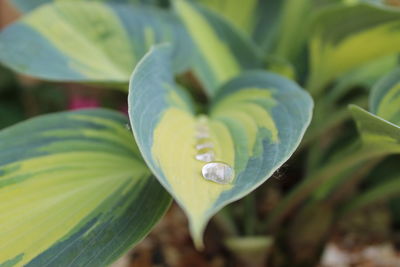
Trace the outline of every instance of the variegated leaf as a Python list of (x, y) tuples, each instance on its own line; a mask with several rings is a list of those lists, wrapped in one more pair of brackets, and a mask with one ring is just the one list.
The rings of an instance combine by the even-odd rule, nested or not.
[(234, 27), (217, 14), (209, 11), (190, 1), (176, 0), (174, 3), (175, 10), (179, 15), (192, 38), (198, 51), (193, 66), (195, 74), (197, 75), (209, 96), (215, 95), (217, 90), (222, 84), (235, 76), (244, 70), (256, 68), (261, 66), (261, 53), (251, 40), (241, 33)]
[[(282, 32), (280, 28), (281, 25), (284, 20), (282, 16), (284, 12), (285, 6), (292, 6), (289, 1), (275, 0), (253, 0), (243, 1), (238, 5), (236, 1), (226, 0), (198, 0), (204, 5), (221, 15), (237, 28), (252, 38), (261, 48), (264, 54), (270, 54), (276, 52), (271, 50), (276, 47), (277, 38)], [(291, 16), (290, 21), (293, 21), (293, 16)]]
[(216, 12), (220, 14), (227, 20), (234, 25), (243, 32), (248, 33), (250, 37), (255, 26), (257, 9), (261, 7), (260, 6), (262, 1), (256, 0), (251, 0), (245, 1), (239, 5), (235, 1), (225, 0), (198, 0), (201, 4)]
[(29, 75), (50, 80), (89, 82), (106, 82), (127, 83), (130, 75), (135, 65), (154, 43), (172, 42), (174, 49), (174, 69), (180, 72), (189, 66), (192, 44), (184, 28), (174, 15), (163, 10), (152, 7), (138, 6), (119, 4), (104, 4), (96, 2), (69, 2), (63, 1), (45, 5), (35, 10), (7, 28), (0, 35), (0, 62), (17, 71)]
[(333, 6), (319, 13), (317, 18), (314, 22), (314, 27), (310, 43), (310, 59), (311, 71), (308, 83), (308, 87), (314, 94), (318, 94), (325, 86), (335, 78), (363, 64), (387, 55), (394, 54), (400, 51), (400, 9), (385, 7), (364, 3), (357, 3), (350, 5), (342, 4)]
[(330, 90), (330, 94), (336, 99), (338, 99), (343, 96), (347, 93), (352, 89), (358, 86), (359, 87), (370, 88), (383, 76), (395, 68), (399, 65), (399, 60), (397, 55), (389, 55), (367, 63), (347, 73), (338, 79), (335, 84)]
[(397, 69), (389, 74), (383, 79), (377, 83), (372, 91), (370, 101), (370, 106), (371, 112), (395, 124), (400, 126), (400, 69)]
[(146, 235), (168, 208), (170, 201), (170, 197), (151, 174), (142, 160), (133, 139), (132, 134), (125, 126), (127, 122), (126, 117), (116, 112), (98, 109), (49, 115), (29, 120), (0, 132), (0, 266), (107, 266), (119, 257)]
[[(177, 85), (170, 70), (171, 58), (171, 49), (167, 46), (160, 46), (150, 51), (138, 65), (131, 78), (129, 98), (129, 112), (133, 131), (139, 147), (148, 165), (159, 180), (185, 211), (189, 219), (191, 232), (197, 246), (202, 246), (202, 234), (205, 226), (210, 218), (225, 205), (242, 197), (249, 193), (261, 184), (290, 157), (298, 145), (311, 119), (312, 101), (308, 94), (293, 82), (278, 75), (262, 71), (254, 71), (243, 74), (231, 80), (220, 89), (210, 105), (207, 114), (195, 114), (192, 102), (186, 91)], [(216, 175), (224, 184), (218, 183), (205, 179), (208, 175), (204, 173), (213, 162), (218, 163), (217, 171), (222, 171)], [(230, 170), (234, 170), (235, 175), (229, 177)]]

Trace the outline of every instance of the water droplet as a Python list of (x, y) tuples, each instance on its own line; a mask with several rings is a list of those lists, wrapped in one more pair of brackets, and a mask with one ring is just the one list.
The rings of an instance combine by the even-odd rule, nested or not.
[(234, 171), (232, 167), (225, 163), (221, 162), (210, 162), (203, 166), (202, 170), (202, 174), (205, 179), (215, 182), (219, 184), (228, 184), (233, 181), (234, 175)]
[(214, 147), (213, 143), (211, 142), (203, 142), (205, 143), (200, 143), (196, 144), (196, 149), (199, 150), (205, 149), (209, 148), (210, 149)]
[(197, 131), (196, 136), (197, 139), (209, 138), (210, 136), (208, 131)]
[(126, 125), (125, 123), (125, 127), (128, 131), (132, 131), (131, 125), (128, 123)]
[(207, 125), (208, 121), (208, 117), (206, 115), (202, 114), (198, 116), (198, 121), (199, 125)]
[(206, 116), (200, 116), (198, 119), (198, 123), (196, 126), (196, 137), (197, 139), (208, 138), (210, 137), (208, 124), (208, 120)]
[(215, 159), (215, 155), (213, 151), (211, 150), (205, 150), (202, 152), (200, 151), (196, 156), (195, 158), (200, 161), (206, 162), (210, 162), (214, 160)]

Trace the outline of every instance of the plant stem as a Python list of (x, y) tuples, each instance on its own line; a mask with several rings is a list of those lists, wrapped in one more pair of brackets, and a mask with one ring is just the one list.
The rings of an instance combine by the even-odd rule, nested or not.
[(238, 235), (238, 231), (231, 215), (229, 209), (229, 207), (226, 207), (223, 209), (215, 215), (213, 219), (214, 221), (219, 227), (222, 231), (224, 231), (227, 236), (236, 236)]
[(342, 203), (346, 198), (346, 194), (357, 186), (361, 180), (382, 158), (378, 157), (368, 161), (367, 163), (356, 164), (355, 166), (345, 171), (341, 174), (333, 176), (333, 179), (331, 179), (331, 183), (326, 183), (318, 188), (318, 190), (314, 193), (312, 197), (301, 209), (296, 216), (302, 218), (306, 218), (310, 210), (314, 209), (318, 209), (323, 206), (332, 207), (337, 207), (338, 203)]
[(254, 192), (250, 194), (244, 199), (245, 212), (244, 225), (244, 234), (247, 236), (251, 236), (255, 234), (255, 227), (257, 218), (256, 205), (256, 199), (255, 192)]
[[(353, 190), (355, 190), (362, 180), (384, 157), (378, 157), (369, 160), (364, 164), (359, 165), (351, 170), (351, 174), (344, 176), (339, 177), (339, 179), (335, 181), (335, 183), (330, 185), (330, 187), (325, 190), (329, 193), (325, 196), (322, 196), (325, 198), (331, 203), (333, 204), (343, 200), (346, 196), (350, 196)], [(347, 177), (351, 175), (351, 178)]]
[[(301, 144), (302, 147), (306, 147), (313, 141), (319, 138), (319, 136), (322, 136), (331, 129), (337, 126), (347, 120), (351, 118), (351, 114), (349, 111), (347, 106), (334, 106), (333, 103), (328, 102), (322, 98), (320, 104), (316, 106), (314, 114), (315, 114), (314, 119), (310, 128)], [(368, 98), (363, 96), (351, 102), (362, 107), (366, 106), (368, 102)]]
[(400, 196), (400, 176), (390, 181), (377, 186), (367, 191), (360, 195), (356, 195), (354, 198), (350, 200), (348, 204), (344, 206), (340, 212), (340, 217), (346, 216), (347, 214), (356, 210), (361, 209), (367, 206), (377, 202), (389, 199), (396, 196)]
[(320, 124), (316, 126), (311, 126), (310, 130), (306, 135), (302, 143), (303, 148), (304, 147), (308, 146), (311, 142), (316, 140), (316, 138), (317, 138), (336, 126), (350, 118), (351, 116), (350, 111), (349, 113), (347, 109), (342, 109), (338, 111), (337, 111), (327, 118)]
[(366, 151), (363, 146), (356, 146), (351, 149), (350, 152), (346, 152), (340, 159), (332, 162), (324, 167), (312, 173), (309, 177), (304, 180), (287, 195), (280, 204), (277, 205), (272, 211), (264, 225), (268, 231), (273, 231), (277, 226), (290, 212), (294, 208), (299, 205), (299, 203), (306, 199), (312, 191), (323, 183), (327, 182), (338, 173), (342, 172), (373, 157), (377, 156), (377, 154), (370, 151)]

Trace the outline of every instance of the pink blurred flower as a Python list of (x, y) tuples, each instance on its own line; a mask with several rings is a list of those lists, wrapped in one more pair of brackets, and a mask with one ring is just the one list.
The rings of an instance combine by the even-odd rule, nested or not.
[(121, 104), (118, 109), (119, 111), (126, 115), (128, 115), (128, 104), (126, 103), (122, 104)]
[(69, 110), (75, 110), (89, 108), (93, 108), (100, 107), (100, 103), (98, 99), (96, 97), (90, 96), (86, 96), (79, 94), (71, 94), (69, 98), (69, 102), (68, 107)]

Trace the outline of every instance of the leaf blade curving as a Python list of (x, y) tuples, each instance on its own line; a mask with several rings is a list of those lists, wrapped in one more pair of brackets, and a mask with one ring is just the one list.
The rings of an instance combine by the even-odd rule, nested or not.
[(352, 105), (350, 109), (356, 122), (363, 141), (365, 145), (373, 146), (376, 149), (391, 153), (400, 153), (400, 72), (398, 68), (376, 83), (372, 90), (370, 97), (370, 107), (371, 113), (359, 107)]
[(50, 266), (55, 264), (61, 266), (107, 266), (119, 257), (146, 235), (168, 208), (171, 198), (151, 175), (142, 160), (130, 133), (125, 127), (127, 121), (125, 117), (115, 112), (99, 109), (74, 112), (67, 112), (44, 116), (21, 123), (0, 132), (0, 241), (0, 265), (13, 266)]
[(179, 16), (193, 40), (197, 49), (192, 67), (209, 96), (214, 96), (218, 88), (225, 82), (232, 78), (243, 70), (261, 67), (261, 53), (251, 40), (242, 34), (232, 25), (217, 14), (206, 9), (190, 1), (178, 1), (173, 1), (175, 10)]
[[(131, 78), (129, 99), (129, 111), (132, 128), (140, 150), (149, 167), (165, 188), (169, 191), (184, 210), (189, 218), (191, 234), (197, 246), (202, 246), (202, 234), (209, 219), (222, 207), (246, 195), (262, 183), (291, 156), (301, 139), (311, 119), (312, 99), (294, 83), (280, 76), (262, 71), (249, 72), (232, 80), (221, 89), (212, 103), (208, 114), (195, 114), (190, 98), (175, 82), (169, 68), (171, 60), (169, 46), (159, 46), (151, 50), (139, 64)], [(214, 162), (222, 162), (231, 166), (236, 174), (233, 181), (227, 184), (219, 184), (206, 180), (202, 175), (202, 169), (207, 162), (198, 159), (211, 154)]]
[[(346, 4), (334, 5), (320, 12), (315, 20), (310, 43), (310, 58), (311, 72), (308, 83), (309, 89), (316, 94), (320, 92), (324, 87), (335, 78), (366, 63), (384, 56), (388, 56), (400, 52), (400, 38), (398, 32), (400, 28), (400, 16), (399, 10), (391, 8), (382, 7), (366, 3), (357, 3), (352, 5)], [(357, 18), (356, 22), (353, 20)]]
[(18, 72), (28, 75), (48, 80), (90, 82), (127, 83), (134, 67), (151, 46), (157, 43), (170, 42), (174, 44), (175, 54), (174, 69), (179, 72), (188, 68), (192, 44), (183, 27), (174, 15), (155, 7), (137, 6), (126, 4), (105, 4), (97, 2), (83, 2), (79, 1), (74, 3), (62, 1), (44, 5), (28, 14), (18, 21), (5, 29), (0, 35), (0, 62)]

